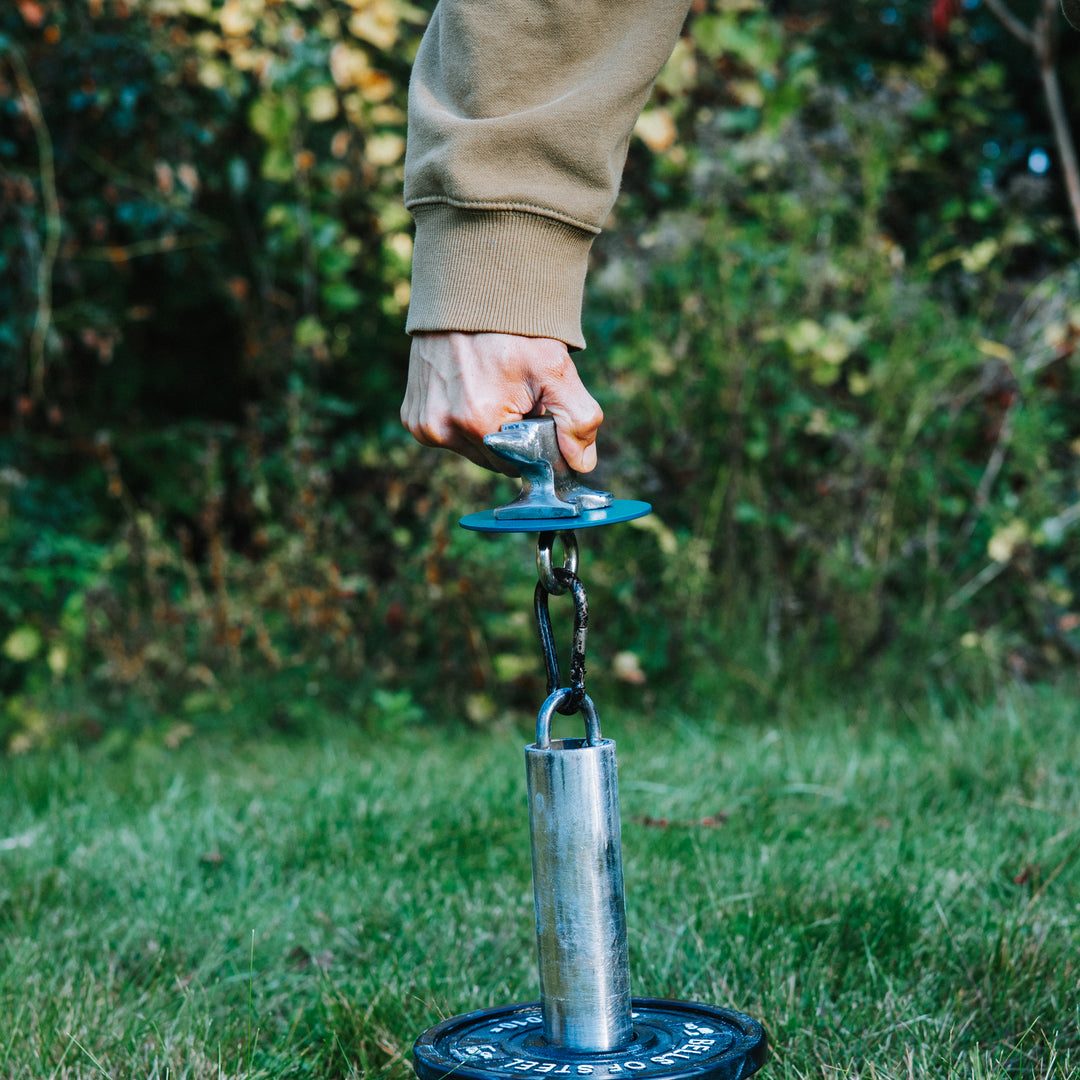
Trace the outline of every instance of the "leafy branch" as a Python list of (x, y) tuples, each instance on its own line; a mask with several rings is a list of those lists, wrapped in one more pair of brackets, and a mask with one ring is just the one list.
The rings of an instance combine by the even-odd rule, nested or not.
[(54, 267), (59, 253), (62, 229), (62, 221), (57, 190), (53, 146), (37, 92), (21, 50), (8, 38), (0, 35), (0, 52), (6, 50), (15, 78), (26, 115), (33, 129), (38, 149), (39, 171), (45, 211), (44, 244), (37, 268), (37, 310), (30, 345), (30, 396), (35, 402), (43, 399), (46, 364), (46, 350), (52, 319), (52, 287)]

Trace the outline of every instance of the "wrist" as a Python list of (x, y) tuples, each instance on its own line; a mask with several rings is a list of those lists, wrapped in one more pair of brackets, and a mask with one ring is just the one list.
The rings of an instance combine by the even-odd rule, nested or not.
[(440, 201), (411, 207), (416, 223), (412, 293), (407, 330), (412, 333), (450, 330), (503, 333), (557, 339), (571, 348), (585, 347), (581, 327), (582, 296), (590, 248), (595, 235), (585, 229), (532, 212), (508, 209), (483, 210), (459, 208)]

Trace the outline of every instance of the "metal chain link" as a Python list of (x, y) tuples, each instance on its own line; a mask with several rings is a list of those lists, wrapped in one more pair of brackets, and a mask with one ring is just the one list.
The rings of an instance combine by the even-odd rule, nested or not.
[(553, 532), (541, 532), (537, 546), (536, 560), (539, 579), (551, 595), (562, 595), (566, 590), (565, 586), (561, 585), (555, 576), (552, 561), (552, 553), (555, 540), (560, 539), (564, 552), (563, 568), (576, 574), (578, 566), (578, 548), (575, 534), (571, 531)]
[(576, 574), (577, 550), (572, 533), (559, 533), (574, 569), (550, 566), (551, 547), (555, 534), (546, 533), (541, 536), (538, 546), (538, 564), (541, 565), (541, 550), (547, 548), (547, 581), (543, 572), (534, 592), (534, 607), (546, 671), (548, 696), (562, 688), (560, 669), (551, 623), (548, 600), (549, 594), (560, 595), (568, 591), (572, 592), (575, 604), (575, 613), (570, 668), (569, 697), (557, 706), (557, 711), (564, 715), (572, 715), (582, 710), (585, 700), (586, 651), (589, 612), (586, 588)]

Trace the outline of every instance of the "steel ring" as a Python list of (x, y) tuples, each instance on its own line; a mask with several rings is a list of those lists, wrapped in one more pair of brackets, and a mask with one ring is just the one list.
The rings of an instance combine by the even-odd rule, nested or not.
[(567, 586), (559, 581), (555, 575), (552, 562), (552, 551), (556, 537), (561, 539), (564, 551), (563, 569), (576, 574), (578, 566), (578, 548), (574, 531), (542, 532), (538, 540), (536, 559), (539, 579), (549, 594), (562, 596), (567, 590)]
[[(536, 727), (535, 748), (542, 750), (549, 749), (551, 740), (550, 735), (551, 720), (559, 707), (568, 703), (573, 698), (573, 691), (569, 688), (560, 688), (553, 691), (544, 702), (539, 710)], [(584, 694), (580, 710), (586, 725), (586, 745), (596, 746), (602, 739), (599, 717), (594, 702), (588, 695)]]

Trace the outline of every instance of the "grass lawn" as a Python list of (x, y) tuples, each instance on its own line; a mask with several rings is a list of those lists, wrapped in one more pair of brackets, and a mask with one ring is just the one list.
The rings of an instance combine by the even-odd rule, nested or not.
[[(411, 1040), (443, 1016), (537, 996), (522, 746), (528, 732), (415, 728), (378, 735), (329, 723), (307, 735), (252, 738), (198, 733), (172, 750), (158, 737), (114, 753), (70, 749), (0, 761), (0, 1079), (59, 1078), (408, 1077)], [(618, 741), (634, 993), (728, 1004), (765, 1021), (774, 1051), (763, 1077), (889, 1077), (1080, 1076), (1080, 704), (1064, 690), (1012, 692), (994, 706), (947, 718), (932, 708), (888, 722), (864, 710), (819, 704), (794, 720), (601, 714), (606, 734)]]

